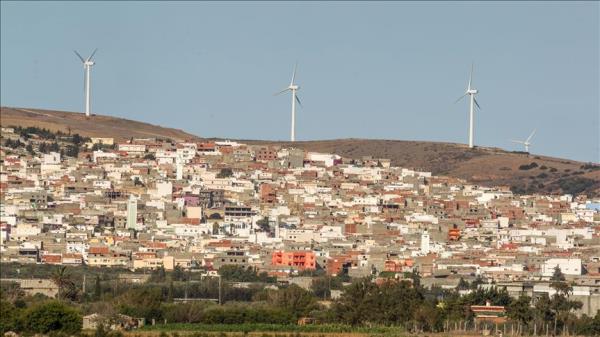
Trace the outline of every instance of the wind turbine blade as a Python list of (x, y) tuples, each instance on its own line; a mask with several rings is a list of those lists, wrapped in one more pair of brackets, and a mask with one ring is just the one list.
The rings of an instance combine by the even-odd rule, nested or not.
[(475, 98), (473, 98), (474, 102), (479, 109), (481, 109), (481, 108), (478, 102)]
[(297, 62), (294, 67), (292, 79), (291, 80), (290, 85), (291, 87), (294, 83), (296, 72), (297, 66)]
[(457, 103), (464, 98), (467, 94), (466, 92), (465, 94), (459, 97), (454, 103), (455, 104)]
[(530, 135), (526, 140), (526, 142), (529, 142), (536, 132), (536, 129), (534, 129), (532, 133)]
[(472, 89), (471, 88), (472, 80), (473, 71), (474, 67), (474, 63), (472, 63), (471, 71), (470, 73), (468, 85), (468, 90)]
[(295, 95), (295, 98), (297, 102), (300, 106), (300, 107), (304, 107), (303, 106), (298, 96), (299, 95)]
[(510, 141), (514, 143), (524, 144), (524, 142), (523, 141), (511, 140)]
[(74, 52), (82, 62), (83, 64), (85, 61), (84, 59), (75, 49)]
[(286, 92), (290, 90), (289, 88), (285, 88), (285, 89), (274, 94), (274, 96), (279, 95)]
[(87, 60), (88, 61), (90, 61), (93, 57), (97, 51), (98, 49), (96, 48)]

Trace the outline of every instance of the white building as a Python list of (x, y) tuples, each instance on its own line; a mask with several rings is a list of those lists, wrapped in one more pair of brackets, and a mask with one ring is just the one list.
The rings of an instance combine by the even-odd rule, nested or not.
[(546, 261), (542, 266), (542, 276), (552, 276), (557, 265), (561, 270), (563, 274), (568, 275), (573, 275), (578, 276), (582, 274), (582, 264), (581, 259), (575, 258), (571, 259), (567, 258), (554, 258)]
[(127, 204), (127, 222), (126, 227), (129, 229), (135, 229), (137, 226), (137, 199), (132, 195), (131, 194)]
[(421, 242), (420, 249), (422, 254), (427, 255), (430, 251), (430, 238), (429, 234), (426, 230), (422, 233), (421, 238)]

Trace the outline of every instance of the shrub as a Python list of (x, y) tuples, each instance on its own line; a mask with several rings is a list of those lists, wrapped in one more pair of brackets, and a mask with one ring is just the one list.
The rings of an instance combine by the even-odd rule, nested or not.
[(50, 301), (32, 307), (26, 310), (23, 317), (23, 323), (25, 330), (38, 333), (61, 332), (72, 334), (80, 332), (82, 327), (82, 318), (79, 312), (75, 309), (57, 301)]
[(538, 167), (538, 164), (535, 162), (531, 162), (533, 163), (521, 165), (519, 166), (519, 170), (529, 170)]
[(558, 181), (559, 186), (564, 192), (569, 194), (576, 195), (586, 191), (586, 189), (593, 187), (595, 181), (591, 179), (583, 177), (572, 177), (570, 178), (565, 178)]
[(18, 309), (11, 303), (2, 299), (0, 302), (0, 335), (4, 335), (5, 332), (10, 331), (14, 331), (18, 329)]

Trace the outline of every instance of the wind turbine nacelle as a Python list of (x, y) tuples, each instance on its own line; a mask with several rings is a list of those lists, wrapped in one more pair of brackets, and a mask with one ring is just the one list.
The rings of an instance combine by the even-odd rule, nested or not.
[(288, 87), (290, 88), (288, 89), (293, 90), (298, 90), (300, 87), (297, 85), (292, 85)]
[(87, 61), (83, 64), (86, 66), (92, 66), (96, 63), (92, 61), (91, 61)]
[(477, 94), (479, 91), (476, 89), (471, 89), (466, 93), (471, 94)]

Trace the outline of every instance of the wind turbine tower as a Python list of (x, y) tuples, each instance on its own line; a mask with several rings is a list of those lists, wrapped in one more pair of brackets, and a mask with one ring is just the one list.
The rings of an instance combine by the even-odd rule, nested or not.
[(291, 91), (292, 95), (292, 100), (291, 123), (291, 131), (290, 138), (291, 142), (295, 142), (295, 128), (296, 106), (296, 102), (301, 106), (302, 106), (301, 102), (296, 92), (301, 88), (294, 83), (296, 73), (297, 63), (294, 67), (292, 78), (289, 86), (283, 90), (274, 95), (279, 95), (288, 91)]
[(527, 139), (525, 141), (511, 140), (511, 142), (522, 144), (523, 144), (525, 148), (525, 152), (529, 153), (529, 147), (531, 144), (531, 142), (530, 142), (536, 131), (536, 129), (534, 129)]
[(85, 111), (86, 117), (90, 117), (90, 108), (91, 104), (90, 99), (90, 74), (91, 68), (96, 63), (92, 59), (98, 49), (95, 49), (91, 55), (85, 60), (78, 52), (74, 50), (74, 52), (78, 57), (82, 61), (84, 69), (84, 82), (85, 104)]
[(456, 104), (463, 98), (468, 95), (469, 97), (469, 148), (474, 148), (474, 110), (476, 105), (478, 109), (481, 109), (479, 104), (475, 98), (475, 96), (478, 92), (478, 90), (472, 87), (473, 64), (472, 65), (467, 88), (464, 94), (455, 101)]

